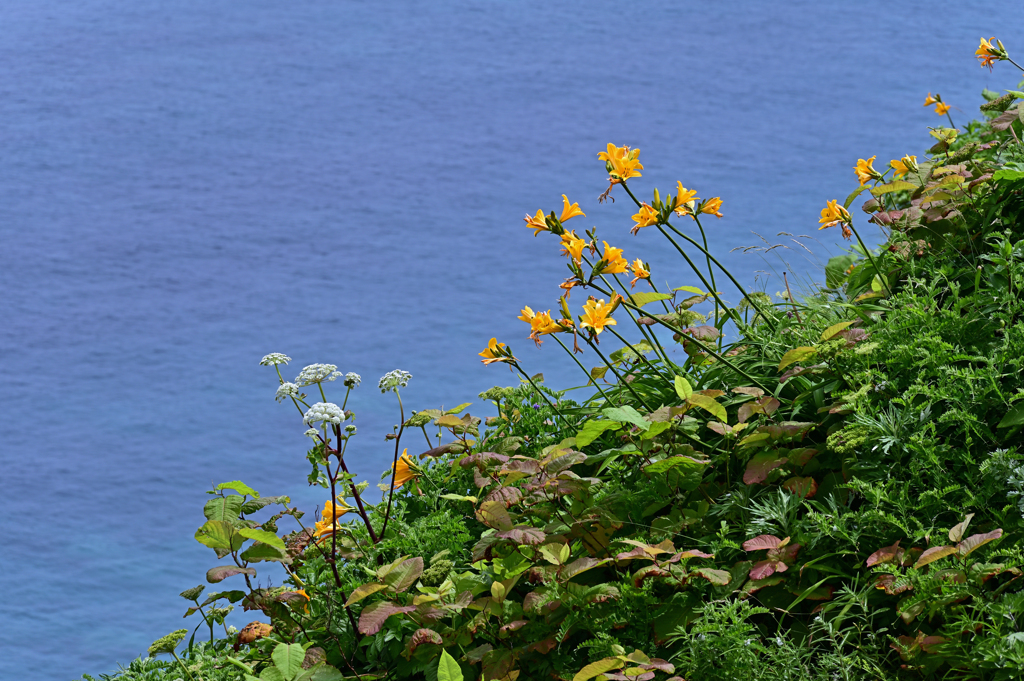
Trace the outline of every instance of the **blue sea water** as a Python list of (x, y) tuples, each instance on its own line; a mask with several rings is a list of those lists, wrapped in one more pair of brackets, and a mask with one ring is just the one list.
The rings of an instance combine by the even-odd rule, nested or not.
[[(641, 148), (645, 177), (632, 183), (643, 196), (676, 183), (724, 198), (723, 219), (710, 222), (713, 247), (744, 282), (778, 292), (783, 269), (805, 282), (822, 278), (816, 267), (846, 246), (814, 228), (824, 200), (844, 197), (854, 186), (855, 160), (877, 154), (880, 164), (929, 146), (926, 127), (946, 121), (921, 105), (927, 92), (941, 93), (958, 125), (975, 115), (981, 88), (1014, 88), (1021, 76), (1003, 63), (991, 75), (972, 58), (980, 36), (998, 35), (1013, 53), (1024, 53), (1024, 11), (1018, 3), (902, 2), (434, 2), (135, 0), (6, 0), (0, 8), (0, 368), (0, 479), (3, 489), (0, 678), (50, 680), (112, 670), (143, 652), (152, 640), (184, 624), (180, 591), (200, 583), (215, 557), (192, 539), (210, 483), (240, 478), (265, 494), (287, 494), (311, 512), (323, 494), (306, 486), (303, 427), (293, 407), (273, 402), (277, 375), (256, 363), (269, 351), (294, 356), (285, 379), (310, 362), (330, 362), (365, 379), (349, 402), (361, 431), (347, 457), (356, 471), (374, 481), (391, 456), (383, 436), (398, 419), (394, 401), (376, 391), (376, 378), (396, 367), (414, 374), (403, 400), (411, 409), (476, 401), (470, 412), (487, 416), (477, 392), (516, 381), (501, 366), (482, 367), (476, 354), (495, 335), (555, 388), (581, 384), (553, 342), (535, 350), (516, 316), (521, 306), (554, 307), (565, 270), (554, 239), (525, 230), (523, 213), (559, 209), (564, 192), (588, 214), (576, 222), (651, 263), (656, 282), (698, 283), (648, 229), (631, 238), (628, 201), (598, 205), (607, 180), (596, 155), (609, 141)], [(765, 244), (784, 243), (769, 256), (732, 249)], [(781, 232), (807, 236), (809, 253)]]

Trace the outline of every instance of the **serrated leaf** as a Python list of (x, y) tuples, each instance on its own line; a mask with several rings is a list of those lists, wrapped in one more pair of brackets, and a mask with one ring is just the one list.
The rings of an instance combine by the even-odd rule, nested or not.
[(289, 504), (291, 500), (289, 496), (282, 495), (280, 496), (273, 496), (253, 498), (246, 500), (242, 505), (241, 510), (242, 514), (247, 515), (254, 513), (268, 506), (275, 504), (280, 504), (285, 505)]
[(823, 341), (828, 341), (837, 334), (847, 328), (855, 322), (853, 321), (847, 321), (838, 323), (827, 328), (821, 335), (820, 340)]
[(589, 664), (584, 667), (573, 677), (572, 681), (588, 681), (609, 671), (621, 668), (625, 666), (625, 662), (617, 658), (609, 657)]
[(464, 681), (464, 677), (460, 667), (457, 662), (447, 651), (442, 649), (437, 670), (437, 681)]
[(953, 554), (957, 552), (956, 546), (940, 546), (930, 548), (924, 551), (915, 563), (914, 567), (919, 568), (945, 557)]
[(287, 644), (281, 643), (276, 646), (271, 655), (275, 665), (285, 679), (291, 681), (302, 669), (302, 663), (305, 656), (305, 652), (301, 644)]
[(245, 538), (260, 542), (274, 547), (280, 550), (285, 551), (285, 546), (284, 541), (274, 533), (263, 530), (247, 528), (240, 528), (236, 532)]
[(619, 421), (599, 420), (590, 420), (585, 423), (582, 429), (576, 434), (576, 447), (584, 447), (590, 444), (601, 436), (605, 431), (612, 430), (617, 430), (623, 426)]
[(795, 363), (809, 359), (817, 354), (816, 348), (803, 346), (789, 350), (782, 358), (778, 366), (779, 371)]
[(962, 541), (957, 548), (960, 556), (965, 557), (982, 546), (1001, 537), (1003, 533), (1003, 529), (997, 529), (988, 533), (973, 535)]
[(220, 491), (226, 489), (230, 489), (235, 491), (242, 495), (246, 495), (259, 498), (259, 493), (240, 481), (237, 480), (218, 484), (215, 488), (216, 491)]
[(692, 393), (687, 399), (688, 404), (698, 407), (706, 411), (723, 423), (727, 421), (727, 414), (725, 408), (714, 399), (699, 393)]
[(348, 607), (377, 592), (388, 588), (387, 584), (374, 582), (372, 583), (364, 584), (353, 590), (346, 602), (344, 606)]
[(621, 407), (611, 407), (602, 409), (601, 413), (608, 418), (612, 420), (624, 423), (629, 423), (638, 427), (644, 432), (651, 427), (651, 422), (644, 419), (642, 415), (637, 410), (630, 406), (626, 405)]
[(693, 393), (693, 389), (687, 379), (678, 375), (674, 377), (674, 386), (677, 396), (684, 401), (688, 399)]
[(230, 495), (223, 497), (216, 497), (207, 502), (204, 506), (204, 515), (208, 520), (219, 521), (232, 521), (238, 518), (243, 502), (243, 497), (239, 495)]
[(513, 529), (513, 523), (505, 507), (502, 503), (495, 501), (486, 501), (481, 504), (476, 513), (479, 520), (490, 527), (504, 531)]
[(222, 581), (228, 577), (240, 574), (246, 574), (253, 577), (257, 574), (255, 569), (246, 567), (241, 567), (234, 565), (226, 565), (224, 566), (219, 566), (209, 569), (206, 576), (209, 583), (217, 583)]
[(642, 292), (640, 293), (632, 294), (630, 297), (632, 303), (639, 308), (651, 302), (672, 299), (671, 295), (663, 293), (647, 292)]

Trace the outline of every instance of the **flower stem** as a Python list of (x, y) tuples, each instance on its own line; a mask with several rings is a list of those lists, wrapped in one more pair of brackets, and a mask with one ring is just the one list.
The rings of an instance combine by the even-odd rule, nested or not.
[(588, 377), (600, 394), (604, 397), (606, 401), (610, 403), (611, 401), (609, 397), (597, 383), (596, 379), (591, 376), (589, 372), (578, 359), (572, 351), (568, 349), (566, 345), (560, 340), (557, 335), (552, 334), (555, 339), (561, 346), (573, 359), (580, 368)]
[(871, 252), (866, 246), (858, 233), (851, 220), (848, 224), (856, 237), (861, 247), (874, 268), (877, 275), (884, 286), (890, 298), (893, 296), (886, 277), (878, 267), (876, 262)]
[(399, 456), (400, 439), (405, 426), (404, 409), (397, 385), (394, 389), (400, 408), (400, 424), (399, 431), (395, 440), (395, 449), (392, 470), (392, 477), (386, 510), (384, 523), (379, 536), (383, 539), (390, 517), (390, 512), (395, 489), (394, 477), (397, 471), (397, 463)]
[(613, 363), (608, 360), (600, 351), (596, 343), (584, 336), (584, 339), (591, 348), (595, 351), (605, 364), (616, 376), (619, 382), (632, 394), (634, 398), (648, 410), (648, 412), (653, 411), (643, 398), (642, 398), (615, 368)]
[(190, 680), (195, 681), (192, 675), (182, 661), (178, 656), (175, 651), (171, 650), (172, 656), (176, 659), (183, 670)]
[(517, 362), (509, 362), (526, 380), (533, 388), (544, 400), (553, 411), (562, 421), (563, 427), (568, 427), (567, 421), (565, 417), (550, 400), (539, 388), (528, 374), (521, 368)]

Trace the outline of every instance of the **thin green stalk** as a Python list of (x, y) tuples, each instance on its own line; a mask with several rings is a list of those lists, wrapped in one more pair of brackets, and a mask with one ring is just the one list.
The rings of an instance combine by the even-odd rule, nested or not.
[(397, 472), (397, 464), (399, 456), (400, 439), (405, 426), (404, 409), (398, 387), (394, 386), (394, 392), (399, 402), (400, 412), (400, 424), (399, 431), (395, 440), (395, 448), (394, 459), (392, 469), (392, 476), (384, 522), (379, 535), (383, 540), (390, 517), (390, 512), (395, 489), (395, 485), (394, 478)]
[[(709, 252), (709, 247), (706, 235), (696, 213), (692, 213), (692, 217), (698, 227), (702, 237), (704, 251)], [(706, 255), (708, 269), (711, 280), (712, 290), (718, 291), (711, 263), (710, 256)], [(716, 298), (715, 305), (715, 319), (717, 323), (719, 318), (718, 311), (718, 302)], [(719, 349), (721, 349), (722, 335), (719, 335)]]
[(653, 411), (650, 407), (639, 395), (633, 388), (615, 368), (613, 363), (608, 360), (600, 351), (597, 344), (584, 336), (585, 342), (595, 351), (605, 364), (616, 376), (619, 382), (624, 385), (637, 401), (645, 407), (649, 412)]
[(611, 333), (628, 347), (638, 358), (641, 361), (648, 366), (650, 370), (660, 377), (671, 383), (672, 379), (667, 378), (661, 374), (659, 370), (631, 344), (623, 337), (612, 328), (608, 326), (608, 329)]
[(881, 281), (887, 292), (891, 299), (893, 295), (888, 283), (887, 278), (879, 268), (871, 252), (866, 246), (851, 221), (846, 224), (848, 224), (875, 270), (878, 277)]
[(604, 397), (606, 401), (610, 403), (611, 401), (609, 397), (601, 388), (597, 383), (595, 379), (591, 376), (589, 372), (578, 359), (575, 355), (575, 353), (568, 349), (566, 345), (560, 340), (557, 335), (552, 334), (555, 339), (561, 346), (573, 359), (579, 367), (588, 377), (600, 394)]
[(195, 681), (195, 679), (189, 671), (182, 660), (178, 656), (174, 650), (170, 650), (172, 656), (176, 659), (183, 670), (190, 680)]
[(517, 362), (510, 362), (510, 364), (516, 368), (533, 388), (544, 400), (551, 408), (554, 412), (562, 421), (563, 427), (568, 427), (567, 419), (565, 417), (542, 391), (538, 387), (527, 373), (519, 366)]

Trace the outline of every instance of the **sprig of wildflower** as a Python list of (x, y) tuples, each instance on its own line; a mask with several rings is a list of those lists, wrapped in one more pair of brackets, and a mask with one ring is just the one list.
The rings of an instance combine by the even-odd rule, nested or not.
[(311, 438), (315, 440), (319, 437), (320, 431), (314, 428), (310, 428), (304, 432), (304, 435)]
[(822, 209), (821, 214), (819, 232), (838, 223), (842, 225), (842, 230), (843, 238), (849, 240), (852, 235), (849, 225), (852, 221), (852, 218), (847, 210), (835, 200), (827, 201), (826, 207)]
[(569, 257), (578, 264), (581, 262), (583, 250), (587, 247), (587, 242), (576, 235), (574, 231), (568, 231), (561, 235), (562, 249), (562, 255)]
[(635, 276), (631, 281), (630, 284), (631, 289), (635, 287), (635, 284), (642, 279), (648, 280), (650, 276), (649, 266), (637, 258), (632, 265), (632, 271)]
[(400, 489), (405, 483), (416, 479), (422, 474), (422, 470), (418, 467), (413, 459), (407, 455), (408, 449), (406, 448), (401, 456), (396, 463), (392, 470), (392, 489)]
[(332, 364), (313, 364), (305, 366), (293, 382), (299, 387), (305, 387), (326, 381), (331, 382), (342, 376), (341, 372), (337, 370), (337, 366)]
[(941, 100), (941, 95), (937, 94), (933, 97), (929, 91), (923, 106), (927, 107), (934, 104), (936, 114), (941, 115), (945, 115), (951, 107)]
[(580, 216), (586, 216), (579, 207), (578, 203), (572, 203), (571, 205), (566, 195), (562, 194), (563, 202), (563, 209), (558, 222), (564, 222), (573, 217)]
[(563, 194), (563, 208), (560, 217), (555, 217), (554, 211), (546, 217), (543, 210), (538, 209), (537, 213), (533, 216), (526, 214), (524, 220), (529, 228), (534, 230), (535, 238), (540, 232), (545, 231), (551, 232), (557, 235), (562, 235), (565, 231), (561, 223), (577, 216), (586, 216), (579, 208), (578, 203), (570, 203), (566, 195)]
[(613, 298), (611, 303), (606, 303), (603, 299), (597, 300), (591, 297), (584, 306), (584, 312), (581, 318), (580, 327), (590, 327), (599, 335), (603, 330), (605, 326), (617, 325), (616, 320), (610, 318), (610, 315), (618, 305), (621, 297), (616, 294)]
[[(993, 36), (987, 41), (982, 37), (978, 48), (975, 53), (982, 67), (988, 67), (991, 71), (996, 61), (1009, 60), (1008, 55), (1002, 43)], [(996, 45), (991, 44), (994, 40)]]
[(279, 386), (276, 392), (275, 399), (277, 402), (281, 402), (286, 399), (291, 398), (298, 399), (300, 394), (298, 386), (290, 382), (285, 382)]
[(406, 387), (409, 381), (412, 377), (411, 373), (401, 370), (394, 370), (389, 372), (379, 379), (378, 386), (382, 393), (397, 391), (398, 387)]
[(719, 218), (723, 217), (720, 211), (723, 202), (722, 199), (718, 197), (714, 197), (702, 202), (698, 205), (699, 212), (714, 215)]
[(918, 167), (915, 155), (907, 155), (898, 160), (894, 159), (889, 162), (894, 171), (894, 177), (902, 177), (911, 172), (918, 172)]
[(530, 324), (531, 330), (530, 339), (534, 341), (538, 347), (543, 343), (538, 336), (561, 332), (565, 329), (552, 319), (550, 310), (543, 312), (536, 313), (528, 306), (524, 306), (518, 319)]
[(875, 155), (868, 159), (858, 159), (854, 169), (860, 185), (863, 185), (869, 181), (882, 179), (883, 175), (873, 168), (873, 162), (876, 158)]
[(692, 215), (694, 202), (698, 200), (696, 190), (688, 190), (678, 181), (677, 193), (673, 198), (673, 209), (677, 216), (682, 217), (686, 215)]
[(498, 362), (514, 363), (518, 361), (512, 354), (510, 349), (503, 343), (497, 342), (495, 337), (489, 340), (487, 349), (477, 354), (485, 359), (481, 361), (486, 365)]
[(642, 203), (637, 213), (632, 216), (633, 221), (637, 224), (630, 230), (631, 234), (636, 235), (641, 228), (658, 224), (659, 218), (659, 212), (646, 203)]
[(600, 270), (599, 274), (614, 274), (623, 273), (628, 270), (628, 263), (622, 256), (622, 249), (611, 247), (603, 240), (604, 248), (601, 262), (604, 263)]
[(335, 425), (339, 425), (345, 420), (346, 416), (343, 410), (334, 403), (317, 402), (308, 409), (303, 418), (303, 422), (311, 426), (317, 423), (322, 423), (324, 428), (329, 424)]
[(611, 180), (612, 185), (634, 177), (640, 177), (643, 175), (638, 170), (644, 169), (638, 158), (640, 149), (631, 149), (627, 146), (617, 147), (613, 144), (609, 143), (605, 152), (599, 152), (598, 159), (606, 161), (606, 168)]
[(353, 372), (345, 373), (344, 385), (349, 388), (353, 388), (358, 387), (361, 383), (361, 376)]
[(263, 357), (260, 362), (260, 366), (271, 366), (283, 364), (287, 365), (291, 358), (281, 353), (270, 353)]

